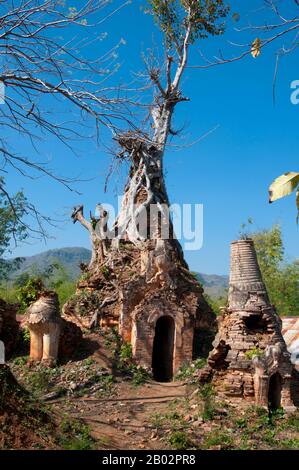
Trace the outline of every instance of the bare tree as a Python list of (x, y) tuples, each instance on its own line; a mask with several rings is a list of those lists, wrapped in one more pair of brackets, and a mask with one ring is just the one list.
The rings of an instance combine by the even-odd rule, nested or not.
[[(208, 58), (201, 54), (204, 63), (191, 65), (192, 68), (208, 68), (233, 62), (239, 61), (250, 55), (254, 58), (259, 57), (263, 49), (272, 44), (277, 44), (274, 79), (275, 82), (279, 61), (282, 57), (296, 50), (299, 44), (299, 4), (298, 0), (292, 0), (289, 2), (283, 2), (279, 0), (263, 0), (261, 3), (261, 8), (250, 15), (247, 15), (248, 20), (246, 25), (234, 28), (237, 32), (244, 35), (248, 42), (242, 43), (230, 43), (232, 47), (230, 56), (220, 51), (218, 56), (212, 58)], [(254, 14), (261, 13), (264, 19), (259, 22), (256, 19)], [(236, 22), (240, 20), (239, 14), (235, 13), (232, 17)], [(241, 53), (235, 55), (235, 47), (241, 48)]]
[[(68, 7), (63, 0), (0, 0), (0, 128), (0, 172), (4, 177), (7, 172), (15, 171), (24, 176), (32, 178), (36, 172), (50, 177), (70, 188), (72, 182), (71, 178), (58, 176), (39, 157), (40, 140), (57, 139), (73, 150), (76, 141), (86, 134), (85, 127), (92, 117), (94, 121), (95, 136), (99, 125), (107, 126), (115, 132), (120, 122), (125, 119), (123, 102), (113, 88), (106, 86), (106, 80), (118, 67), (116, 56), (121, 41), (101, 56), (101, 42), (104, 37), (102, 22), (127, 4), (125, 0), (114, 6), (107, 0), (86, 0), (79, 2), (79, 7)], [(13, 143), (17, 139), (27, 139), (31, 145), (32, 151), (30, 156), (15, 150)], [(27, 209), (38, 221), (37, 231), (43, 232), (42, 225), (43, 218), (31, 203)], [(9, 189), (4, 186), (4, 179), (0, 178), (1, 197), (5, 197), (10, 205), (13, 201)], [(74, 116), (68, 118), (69, 108), (74, 112)], [(53, 106), (59, 112), (51, 112), (49, 108)], [(97, 51), (91, 58), (90, 49)]]
[[(183, 95), (181, 88), (181, 80), (188, 64), (190, 46), (197, 41), (215, 35), (221, 35), (224, 31), (224, 25), (223, 21), (228, 12), (228, 7), (221, 1), (214, 1), (210, 0), (206, 2), (191, 0), (170, 2), (157, 0), (148, 2), (149, 6), (147, 13), (152, 14), (157, 22), (164, 37), (165, 53), (165, 63), (160, 65), (155, 57), (145, 58), (146, 73), (154, 89), (154, 97), (149, 106), (149, 124), (146, 130), (140, 126), (138, 130), (119, 133), (115, 136), (120, 148), (116, 158), (128, 161), (130, 165), (129, 180), (126, 185), (121, 209), (113, 226), (117, 239), (125, 239), (137, 246), (142, 246), (143, 241), (151, 237), (150, 233), (151, 227), (148, 227), (148, 233), (139, 226), (141, 218), (147, 225), (147, 217), (150, 206), (157, 206), (164, 222), (169, 228), (171, 238), (173, 238), (171, 223), (167, 210), (169, 202), (164, 179), (163, 160), (165, 150), (169, 136), (174, 134), (172, 122), (175, 109), (178, 104), (189, 99)], [(93, 241), (97, 226), (89, 224), (89, 230)], [(83, 207), (80, 207), (80, 220), (87, 229), (86, 219), (83, 218)], [(160, 238), (162, 229), (158, 227), (158, 233), (154, 233), (154, 238)], [(95, 239), (103, 239), (98, 233)], [(77, 207), (74, 213), (78, 218)], [(93, 261), (97, 261), (97, 257), (93, 256)]]
[[(184, 96), (181, 87), (182, 79), (189, 60), (189, 51), (193, 44), (210, 36), (221, 35), (224, 30), (224, 21), (229, 8), (220, 0), (197, 1), (191, 0), (170, 1), (162, 0), (149, 0), (147, 13), (152, 14), (164, 38), (165, 62), (160, 65), (154, 52), (144, 59), (147, 78), (153, 90), (152, 101), (145, 104), (148, 111), (148, 118), (145, 125), (141, 122), (137, 129), (130, 128), (125, 132), (118, 132), (114, 138), (118, 145), (117, 160), (129, 162), (129, 174), (119, 214), (108, 230), (108, 213), (98, 204), (98, 217), (84, 218), (83, 206), (75, 207), (72, 216), (74, 222), (79, 221), (89, 233), (92, 245), (92, 258), (89, 266), (85, 267), (86, 273), (78, 283), (77, 296), (64, 306), (64, 313), (73, 317), (82, 324), (82, 306), (84, 306), (84, 321), (89, 320), (88, 327), (97, 325), (100, 318), (102, 326), (118, 324), (120, 333), (125, 340), (135, 337), (131, 330), (135, 308), (143, 310), (142, 304), (146, 301), (146, 316), (154, 311), (158, 298), (159, 305), (172, 303), (172, 312), (174, 316), (182, 307), (187, 328), (203, 328), (206, 333), (213, 328), (215, 317), (203, 297), (203, 289), (189, 271), (180, 244), (175, 235), (169, 209), (169, 202), (165, 180), (163, 160), (169, 137), (175, 134), (173, 127), (173, 115), (178, 104), (189, 99)], [(190, 348), (184, 359), (190, 359)]]

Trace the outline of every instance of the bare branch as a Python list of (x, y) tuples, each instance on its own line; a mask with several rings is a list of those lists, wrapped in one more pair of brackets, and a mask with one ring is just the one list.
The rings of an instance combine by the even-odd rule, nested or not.
[[(255, 32), (258, 31), (262, 34), (267, 35), (266, 39), (259, 38), (259, 52), (270, 44), (277, 42), (285, 36), (292, 37), (291, 45), (288, 49), (284, 46), (280, 48), (277, 54), (281, 56), (290, 52), (298, 47), (299, 17), (299, 13), (293, 17), (288, 19), (281, 15), (275, 3), (271, 0), (267, 2), (270, 7), (281, 22), (277, 23), (256, 25), (251, 24), (245, 27), (236, 29), (238, 32), (247, 31)], [(253, 42), (247, 44), (241, 45), (245, 50), (240, 54), (230, 58), (220, 57), (216, 57), (215, 60), (207, 60), (205, 57), (206, 64), (200, 65), (189, 65), (188, 68), (194, 68), (203, 69), (234, 62), (241, 60), (252, 53), (252, 46)], [(277, 72), (277, 65), (276, 63), (274, 82), (275, 83)], [(299, 6), (299, 3), (295, 0), (295, 4)], [(274, 30), (275, 34), (272, 34)]]
[(80, 222), (83, 227), (84, 227), (92, 234), (94, 230), (91, 223), (87, 221), (84, 217), (83, 212), (83, 205), (79, 206), (74, 207), (71, 217), (72, 217), (74, 223), (76, 223), (78, 221)]
[[(23, 176), (33, 178), (32, 170), (47, 176), (71, 189), (75, 179), (58, 176), (43, 163), (35, 161), (34, 156), (19, 155), (14, 148), (13, 139), (7, 138), (13, 130), (21, 143), (27, 139), (34, 150), (39, 156), (40, 142), (45, 139), (55, 137), (69, 149), (75, 151), (74, 142), (80, 139), (93, 137), (97, 138), (99, 125), (108, 127), (114, 135), (125, 121), (130, 125), (129, 101), (121, 96), (119, 87), (105, 87), (104, 81), (118, 70), (117, 54), (123, 40), (107, 51), (101, 54), (101, 43), (105, 36), (99, 29), (103, 23), (130, 2), (126, 0), (115, 8), (106, 0), (84, 0), (76, 7), (67, 7), (59, 0), (46, 0), (42, 2), (35, 0), (9, 0), (5, 2), (0, 1), (0, 58), (1, 64), (0, 78), (5, 90), (5, 103), (0, 105), (0, 166), (2, 173), (8, 165)], [(55, 105), (55, 113), (50, 114), (48, 101), (50, 97)], [(93, 136), (85, 134), (93, 120), (94, 124)], [(64, 122), (59, 122), (57, 118), (59, 112), (68, 117)], [(88, 50), (92, 45), (97, 52), (92, 59)], [(70, 119), (70, 112), (74, 114), (74, 118)]]

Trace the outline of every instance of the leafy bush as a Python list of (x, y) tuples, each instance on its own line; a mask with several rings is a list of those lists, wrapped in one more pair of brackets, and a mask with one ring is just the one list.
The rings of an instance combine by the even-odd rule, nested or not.
[(133, 385), (137, 386), (141, 385), (146, 382), (146, 381), (149, 377), (149, 375), (147, 371), (142, 367), (141, 366), (137, 366), (133, 368), (133, 380), (132, 378)]
[(106, 376), (98, 376), (96, 381), (100, 384), (101, 387), (99, 392), (98, 395), (99, 396), (111, 396), (114, 392), (115, 380), (113, 376), (114, 375), (108, 375)]
[(255, 357), (262, 357), (264, 353), (264, 351), (259, 348), (255, 347), (250, 350), (245, 352), (245, 355), (247, 359), (251, 360)]
[(14, 365), (19, 366), (25, 366), (29, 359), (29, 356), (22, 356), (15, 358), (13, 361)]
[(236, 426), (240, 429), (245, 429), (247, 426), (247, 419), (242, 417), (243, 418), (238, 418), (235, 422)]
[(177, 373), (175, 377), (176, 380), (186, 380), (190, 379), (196, 381), (196, 379), (194, 376), (196, 371), (202, 368), (206, 365), (206, 359), (204, 358), (199, 358), (197, 359), (191, 363), (187, 363), (182, 365)]
[(40, 294), (45, 288), (43, 281), (41, 278), (37, 278), (33, 277), (28, 280), (26, 284), (18, 289), (17, 297), (20, 303), (20, 311), (24, 311), (38, 298)]
[(111, 274), (111, 273), (110, 269), (106, 266), (102, 266), (100, 269), (100, 270), (102, 273), (105, 279), (108, 280)]
[(190, 449), (193, 445), (193, 444), (189, 437), (185, 432), (181, 431), (176, 431), (172, 433), (171, 433), (168, 439), (169, 443), (174, 449), (179, 450), (185, 450)]
[(25, 380), (26, 386), (34, 395), (39, 396), (45, 393), (49, 390), (50, 383), (50, 379), (55, 375), (57, 371), (55, 369), (45, 368), (42, 364), (39, 368), (31, 373), (26, 374)]
[(94, 450), (94, 441), (90, 435), (90, 428), (88, 425), (84, 425), (81, 421), (70, 418), (66, 416), (63, 419), (60, 424), (60, 429), (64, 435), (60, 439), (60, 444), (64, 450)]
[(280, 443), (280, 448), (286, 450), (298, 450), (299, 448), (299, 438), (296, 438), (292, 439), (283, 439)]
[(132, 360), (133, 355), (132, 352), (132, 346), (130, 343), (126, 342), (125, 342), (121, 345), (120, 350), (120, 360), (123, 361)]

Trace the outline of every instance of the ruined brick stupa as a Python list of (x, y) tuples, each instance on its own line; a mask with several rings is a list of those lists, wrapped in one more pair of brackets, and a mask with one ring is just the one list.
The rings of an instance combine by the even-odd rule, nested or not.
[(228, 305), (219, 321), (219, 330), (213, 344), (214, 348), (209, 355), (208, 362), (216, 389), (227, 397), (241, 398), (251, 401), (260, 406), (289, 409), (293, 408), (292, 392), (293, 368), (287, 348), (281, 332), (281, 321), (275, 309), (270, 303), (258, 263), (253, 241), (248, 239), (231, 242), (231, 266)]

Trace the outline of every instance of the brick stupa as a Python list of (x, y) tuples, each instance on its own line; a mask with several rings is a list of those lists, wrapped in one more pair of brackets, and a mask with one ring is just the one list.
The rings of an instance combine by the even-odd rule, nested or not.
[(267, 292), (258, 263), (253, 241), (249, 238), (231, 242), (231, 265), (228, 302), (228, 307), (224, 309), (223, 314), (219, 321), (219, 329), (213, 345), (214, 349), (210, 352), (208, 360), (208, 368), (217, 391), (227, 397), (232, 401), (240, 399), (249, 401), (263, 407), (276, 408), (282, 407), (287, 410), (294, 409), (292, 392), (294, 379), (293, 368), (287, 348), (281, 332), (282, 322), (275, 309), (270, 303)]

